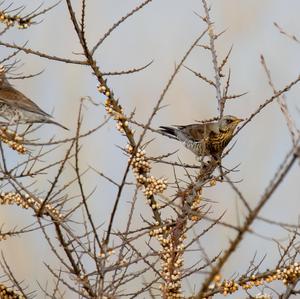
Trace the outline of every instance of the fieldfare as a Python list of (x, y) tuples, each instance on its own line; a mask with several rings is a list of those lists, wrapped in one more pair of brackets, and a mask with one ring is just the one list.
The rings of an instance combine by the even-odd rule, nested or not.
[(210, 156), (217, 160), (221, 157), (223, 151), (232, 138), (235, 129), (242, 119), (230, 115), (226, 115), (219, 120), (188, 125), (182, 126), (176, 126), (172, 127), (162, 126), (160, 128), (160, 132), (165, 135), (171, 138), (176, 139), (184, 143), (185, 147), (192, 151), (196, 156), (203, 159), (206, 156)]
[(59, 123), (52, 120), (52, 116), (45, 112), (38, 106), (21, 92), (17, 90), (10, 84), (5, 75), (5, 72), (2, 67), (0, 70), (0, 116), (9, 121), (9, 125), (14, 124), (21, 124), (44, 123), (49, 123), (57, 125), (67, 130), (69, 130)]

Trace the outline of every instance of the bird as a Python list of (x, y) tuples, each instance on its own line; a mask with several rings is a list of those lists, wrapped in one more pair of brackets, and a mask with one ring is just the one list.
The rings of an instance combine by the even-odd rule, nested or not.
[(17, 124), (47, 123), (56, 125), (64, 129), (69, 130), (65, 126), (53, 120), (51, 115), (42, 110), (39, 106), (21, 92), (16, 89), (11, 85), (6, 77), (4, 69), (0, 69), (0, 116), (9, 121), (8, 125)]
[(211, 157), (215, 160), (219, 160), (221, 156), (224, 149), (230, 141), (237, 126), (243, 119), (230, 115), (226, 115), (219, 119), (211, 121), (179, 126), (174, 126), (170, 127), (166, 126), (160, 126), (159, 132), (171, 138), (181, 141), (187, 149), (191, 150), (198, 158), (202, 159), (207, 156)]

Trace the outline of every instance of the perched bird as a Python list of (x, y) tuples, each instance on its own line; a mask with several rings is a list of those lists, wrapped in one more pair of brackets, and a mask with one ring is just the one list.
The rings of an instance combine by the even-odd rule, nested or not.
[(160, 128), (160, 132), (165, 135), (171, 138), (174, 138), (184, 143), (185, 147), (192, 151), (196, 156), (203, 159), (206, 156), (210, 156), (217, 160), (220, 158), (223, 151), (232, 138), (235, 129), (242, 119), (230, 115), (226, 115), (219, 120), (194, 124), (183, 126), (176, 126), (172, 127), (162, 126)]
[(32, 101), (28, 98), (22, 93), (14, 88), (9, 82), (6, 77), (4, 71), (0, 69), (0, 116), (9, 121), (9, 125), (14, 124), (21, 124), (44, 123), (49, 123), (57, 125), (67, 130), (69, 130), (59, 123), (52, 120), (52, 116), (45, 112), (38, 106)]

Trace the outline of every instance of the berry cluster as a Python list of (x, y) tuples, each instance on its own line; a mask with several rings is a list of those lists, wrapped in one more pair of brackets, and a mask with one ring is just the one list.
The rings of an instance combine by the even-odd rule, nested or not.
[(117, 110), (116, 108), (113, 101), (111, 99), (107, 98), (105, 102), (105, 108), (108, 114), (111, 115), (116, 122), (116, 126), (117, 130), (123, 134), (125, 134), (125, 127), (127, 130), (131, 130), (128, 127), (128, 122), (126, 116), (124, 115), (123, 108), (119, 105), (117, 105)]
[(172, 237), (172, 233), (164, 236), (160, 235), (158, 238), (162, 247), (161, 256), (161, 267), (162, 269), (160, 273), (165, 283), (161, 285), (165, 298), (171, 299), (176, 298), (183, 298), (181, 287), (181, 269), (183, 265), (183, 260), (182, 256), (184, 252), (184, 246), (183, 242), (185, 238), (183, 234), (175, 243)]
[(157, 237), (158, 240), (162, 240), (164, 234), (169, 234), (171, 226), (167, 224), (161, 227), (157, 221), (156, 224), (155, 222), (156, 227), (149, 231), (149, 236), (152, 237)]
[[(143, 185), (144, 189), (143, 191), (146, 197), (149, 198), (153, 195), (159, 194), (164, 192), (167, 187), (167, 180), (163, 178), (158, 179), (153, 176), (147, 176), (151, 169), (151, 165), (147, 159), (145, 150), (138, 149), (134, 155), (134, 149), (131, 145), (127, 145), (126, 148), (127, 153), (131, 154), (131, 164), (137, 181), (139, 185)], [(156, 206), (151, 208), (159, 208), (157, 203)]]
[[(145, 150), (138, 149), (135, 155), (130, 158), (131, 160), (131, 164), (138, 183), (141, 185), (145, 184), (147, 181), (147, 177), (143, 174), (145, 174), (149, 173), (151, 169), (151, 165), (147, 159)], [(126, 149), (127, 153), (131, 154), (132, 155), (134, 151), (134, 149), (131, 145), (127, 144)]]
[[(214, 292), (218, 289), (221, 291), (218, 291), (224, 295), (230, 294), (236, 291), (241, 287), (245, 290), (248, 290), (262, 285), (265, 283), (270, 283), (276, 280), (282, 281), (286, 285), (291, 284), (299, 280), (300, 276), (300, 266), (296, 261), (295, 263), (282, 268), (255, 275), (254, 274), (249, 277), (243, 277), (236, 281), (232, 280), (228, 280), (220, 281), (220, 276), (218, 275), (218, 279), (215, 279), (215, 282), (208, 288)], [(261, 299), (267, 299), (272, 298), (268, 295), (264, 294), (259, 294), (254, 298)], [(206, 299), (206, 297), (202, 298)]]
[(16, 132), (11, 131), (9, 130), (5, 127), (1, 127), (0, 130), (0, 140), (6, 144), (11, 148), (21, 154), (25, 154), (27, 151), (27, 150), (22, 143), (23, 142), (23, 138), (17, 135)]
[(181, 287), (181, 269), (183, 265), (183, 260), (182, 255), (184, 251), (184, 245), (183, 243), (186, 238), (184, 234), (178, 237), (175, 236), (174, 230), (177, 230), (174, 226), (170, 220), (164, 226), (160, 226), (156, 223), (157, 227), (156, 227), (149, 232), (150, 237), (155, 237), (160, 242), (162, 249), (160, 253), (161, 263), (161, 269), (160, 273), (162, 278), (164, 282), (160, 287), (165, 298), (172, 299), (179, 298), (183, 298)]
[(27, 200), (24, 200), (24, 199), (21, 195), (17, 193), (9, 192), (8, 193), (2, 192), (0, 195), (0, 205), (11, 205), (15, 204), (25, 209), (28, 209), (30, 206)]
[(160, 194), (164, 192), (165, 189), (166, 191), (167, 185), (167, 180), (163, 178), (159, 179), (156, 178), (152, 176), (151, 176), (146, 179), (146, 185), (144, 191), (143, 191), (146, 197), (148, 198), (153, 195)]
[(125, 131), (129, 132), (130, 134), (134, 134), (133, 133), (130, 128), (129, 130), (128, 123), (126, 116), (124, 114), (123, 108), (119, 105), (117, 104), (116, 106), (115, 104), (111, 99), (107, 98), (104, 104), (105, 106), (105, 108), (108, 114), (113, 117), (113, 119), (117, 122), (116, 125), (117, 130), (121, 133), (123, 134), (127, 133)]
[(21, 294), (19, 294), (10, 288), (9, 288), (2, 284), (0, 284), (0, 298), (11, 299), (25, 299), (25, 297)]
[(25, 19), (18, 15), (12, 16), (11, 16), (3, 11), (0, 11), (0, 22), (4, 24), (8, 27), (12, 27), (13, 26), (17, 23), (17, 27), (20, 29), (27, 29), (32, 23), (31, 24), (31, 19)]
[(245, 289), (249, 289), (253, 287), (253, 286), (257, 286), (261, 285), (265, 282), (270, 283), (275, 280), (279, 280), (283, 282), (286, 285), (292, 283), (296, 281), (300, 278), (300, 266), (296, 261), (296, 263), (286, 266), (288, 267), (281, 268), (266, 274), (267, 275), (252, 275), (250, 281), (241, 286)]
[(99, 92), (103, 94), (107, 97), (110, 98), (111, 94), (108, 88), (104, 85), (98, 85), (98, 87), (97, 87)]
[(196, 191), (196, 194), (191, 205), (191, 212), (189, 217), (190, 219), (191, 220), (195, 222), (199, 221), (201, 218), (201, 205), (202, 199), (201, 194), (201, 190), (197, 190), (199, 191)]
[(288, 285), (287, 284), (293, 283), (299, 279), (300, 277), (300, 266), (297, 262), (295, 263), (290, 265), (286, 267), (281, 269), (277, 269), (273, 281), (274, 279), (281, 280), (284, 284)]
[(221, 287), (223, 291), (222, 292), (225, 297), (227, 294), (231, 294), (237, 291), (239, 287), (239, 285), (233, 280), (224, 280), (222, 283)]
[(112, 94), (108, 87), (105, 85), (99, 85), (98, 87), (98, 91), (107, 97), (104, 104), (106, 110), (109, 115), (113, 117), (114, 120), (116, 120), (116, 126), (117, 130), (121, 132), (123, 134), (133, 134), (131, 130), (130, 130), (128, 126), (128, 122), (126, 117), (124, 114), (123, 108), (112, 98)]
[[(27, 194), (24, 196), (20, 195), (22, 194), (11, 192), (7, 192), (9, 193), (2, 192), (0, 195), (0, 205), (11, 205), (15, 204), (25, 209), (31, 208), (35, 210), (35, 212), (38, 212), (41, 207), (42, 203), (42, 200), (33, 198), (31, 197)], [(50, 204), (46, 204), (44, 210), (46, 215), (56, 220), (60, 220), (63, 219), (63, 215), (55, 208), (51, 205)]]
[[(258, 278), (254, 275), (252, 275), (247, 282), (241, 284), (241, 287), (245, 290), (247, 290), (253, 288), (254, 286), (257, 287), (264, 284), (264, 278)], [(265, 278), (267, 279), (266, 282), (271, 282), (272, 280)]]

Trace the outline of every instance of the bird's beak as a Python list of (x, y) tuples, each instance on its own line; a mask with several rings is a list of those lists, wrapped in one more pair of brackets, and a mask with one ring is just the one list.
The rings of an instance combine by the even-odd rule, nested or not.
[(239, 118), (234, 121), (238, 123), (239, 123), (245, 120), (243, 119)]

